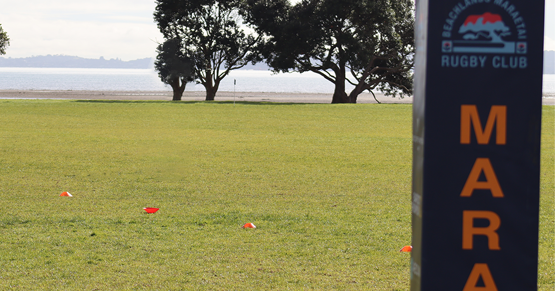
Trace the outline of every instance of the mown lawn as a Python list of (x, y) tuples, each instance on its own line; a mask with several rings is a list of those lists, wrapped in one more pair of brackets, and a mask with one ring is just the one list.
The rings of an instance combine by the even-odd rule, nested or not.
[[(0, 289), (29, 290), (130, 290), (143, 289), (166, 290), (262, 290), (274, 289), (408, 290), (410, 254), (399, 253), (399, 248), (411, 242), (411, 162), (412, 150), (411, 105), (254, 104), (250, 103), (158, 102), (1, 100), (0, 105), (0, 214)], [(540, 290), (550, 290), (554, 285), (555, 218), (554, 213), (554, 107), (544, 107), (544, 114), (541, 193), (542, 197), (540, 247)], [(142, 207), (160, 207), (156, 214), (145, 214)], [(240, 229), (246, 222), (253, 222), (258, 229)], [(70, 191), (74, 198), (58, 197), (62, 191)]]

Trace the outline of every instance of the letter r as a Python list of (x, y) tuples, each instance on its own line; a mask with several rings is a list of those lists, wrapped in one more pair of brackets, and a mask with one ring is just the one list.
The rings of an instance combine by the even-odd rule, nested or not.
[[(500, 250), (499, 241), (499, 236), (496, 232), (499, 227), (500, 227), (501, 221), (499, 217), (496, 213), (489, 211), (463, 211), (463, 235), (462, 244), (464, 250), (473, 250), (473, 239), (475, 235), (482, 235), (487, 236), (488, 240), (488, 246), (489, 250)], [(485, 227), (474, 227), (474, 219), (485, 219), (489, 220), (489, 226)]]

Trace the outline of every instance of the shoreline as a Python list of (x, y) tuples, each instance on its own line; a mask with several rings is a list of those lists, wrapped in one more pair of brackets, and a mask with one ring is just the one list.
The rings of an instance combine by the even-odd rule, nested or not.
[[(64, 99), (87, 100), (117, 100), (140, 101), (172, 101), (172, 91), (97, 91), (73, 90), (0, 90), (0, 99)], [(331, 103), (332, 97), (332, 93), (285, 93), (263, 92), (237, 92), (221, 91), (216, 94), (215, 101), (257, 102), (298, 103)], [(388, 97), (380, 93), (376, 93), (376, 98), (382, 103), (412, 103), (413, 97), (397, 98)], [(205, 101), (205, 91), (187, 91), (183, 93), (182, 101)], [(371, 93), (364, 93), (358, 96), (358, 103), (377, 103)]]
[[(0, 99), (58, 99), (81, 100), (116, 100), (139, 101), (171, 101), (172, 97), (172, 91), (96, 91), (74, 90), (0, 90)], [(331, 103), (332, 93), (284, 93), (262, 92), (236, 92), (222, 91), (217, 93), (215, 100), (220, 101), (253, 102), (299, 103), (318, 103), (327, 104)], [(386, 96), (380, 92), (375, 94), (379, 102), (386, 104), (410, 104), (414, 101), (412, 96), (403, 98)], [(205, 92), (201, 91), (187, 91), (183, 93), (182, 101), (204, 101), (205, 97)], [(357, 103), (362, 104), (377, 104), (371, 93), (361, 93), (358, 98)], [(555, 105), (555, 94), (547, 93), (542, 99), (542, 105)]]

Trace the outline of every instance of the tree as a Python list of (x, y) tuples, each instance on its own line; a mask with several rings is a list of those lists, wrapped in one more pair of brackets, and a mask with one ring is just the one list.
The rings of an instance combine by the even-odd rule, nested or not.
[(2, 55), (6, 54), (6, 53), (5, 49), (9, 46), (10, 42), (8, 41), (10, 40), (7, 34), (2, 28), (1, 24), (0, 27), (0, 55)]
[(467, 40), (490, 40), (493, 42), (503, 42), (502, 37), (510, 35), (510, 28), (504, 24), (500, 15), (487, 12), (481, 15), (469, 15), (459, 30), (459, 34), (463, 34), (463, 38)]
[[(331, 103), (356, 103), (358, 95), (364, 91), (380, 90), (388, 95), (408, 95), (412, 93), (412, 73), (414, 49), (414, 28), (413, 2), (409, 0), (305, 0), (294, 5), (287, 0), (246, 0), (244, 16), (250, 24), (254, 25), (257, 32), (265, 37), (267, 42), (261, 52), (269, 65), (275, 72), (287, 72), (292, 71), (305, 72), (310, 71), (318, 74), (336, 85)], [(356, 87), (348, 95), (345, 91), (345, 81)]]
[(194, 74), (194, 63), (193, 59), (183, 54), (180, 49), (181, 40), (177, 38), (167, 40), (156, 48), (158, 53), (155, 63), (155, 69), (159, 72), (159, 76), (163, 82), (170, 85), (173, 91), (173, 101), (180, 101), (181, 99), (187, 83), (195, 81)]
[(233, 70), (241, 68), (250, 62), (254, 62), (259, 59), (255, 51), (261, 41), (261, 37), (256, 37), (246, 32), (246, 26), (242, 24), (242, 20), (238, 12), (241, 1), (233, 0), (194, 0), (190, 1), (170, 0), (158, 0), (154, 16), (160, 30), (166, 39), (180, 39), (180, 51), (194, 60), (194, 75), (196, 80), (206, 88), (206, 101), (214, 100), (221, 81)]

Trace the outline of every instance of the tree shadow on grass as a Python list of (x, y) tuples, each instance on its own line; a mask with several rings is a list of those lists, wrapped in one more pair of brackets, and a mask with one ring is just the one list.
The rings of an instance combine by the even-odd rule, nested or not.
[(262, 102), (240, 101), (235, 102), (231, 101), (180, 101), (146, 100), (73, 100), (73, 102), (82, 103), (117, 104), (177, 104), (184, 105), (203, 104), (226, 105), (289, 105), (320, 105), (331, 104), (329, 103), (311, 103), (279, 102)]

